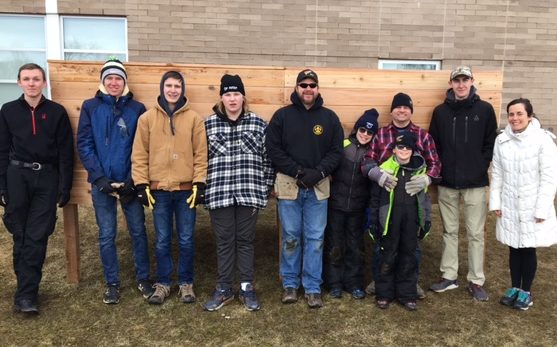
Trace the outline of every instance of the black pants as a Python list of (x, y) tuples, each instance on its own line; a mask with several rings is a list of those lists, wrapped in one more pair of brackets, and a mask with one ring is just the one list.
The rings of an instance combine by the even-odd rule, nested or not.
[(509, 247), (509, 262), (511, 277), (512, 287), (518, 288), (529, 292), (534, 279), (537, 268), (537, 261), (536, 248), (515, 248)]
[(418, 244), (417, 235), (419, 225), (416, 204), (410, 205), (394, 205), (392, 209), (388, 231), (387, 235), (383, 236), (380, 241), (382, 252), (382, 259), (379, 272), (379, 276), (376, 280), (376, 295), (377, 299), (385, 299), (390, 301), (396, 298), (403, 303), (416, 300), (417, 298), (416, 286), (417, 282), (417, 265), (415, 253)]
[(325, 282), (329, 288), (344, 288), (350, 291), (357, 288), (362, 290), (364, 283), (364, 269), (363, 262), (364, 244), (363, 240), (365, 211), (355, 212), (345, 212), (335, 209), (328, 209), (328, 217), (327, 226), (325, 230), (324, 275)]
[(236, 206), (216, 209), (209, 211), (212, 226), (215, 237), (217, 250), (217, 260), (218, 272), (217, 285), (222, 289), (227, 289), (232, 287), (232, 283), (234, 279), (234, 266), (237, 264), (240, 282), (253, 282), (254, 276), (254, 245), (256, 225), (258, 213), (258, 209), (252, 207)]
[(34, 170), (9, 165), (7, 172), (7, 179), (9, 202), (3, 217), (4, 224), (13, 237), (13, 265), (17, 280), (17, 288), (14, 298), (15, 302), (25, 298), (37, 303), (39, 286), (42, 276), (42, 268), (44, 263), (49, 235), (53, 233), (56, 220), (56, 206), (58, 191), (58, 173), (51, 169)]

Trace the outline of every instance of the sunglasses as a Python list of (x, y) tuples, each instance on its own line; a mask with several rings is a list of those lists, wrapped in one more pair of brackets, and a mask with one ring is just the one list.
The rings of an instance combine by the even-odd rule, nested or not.
[(395, 149), (402, 150), (412, 150), (412, 148), (408, 146), (400, 144), (395, 146), (397, 148)]
[(362, 134), (364, 134), (364, 133), (370, 136), (373, 136), (374, 135), (373, 131), (369, 130), (364, 127), (360, 127), (359, 129), (358, 127), (358, 132)]
[(317, 83), (300, 83), (297, 85), (303, 89), (306, 89), (308, 87), (312, 89), (315, 89), (317, 87)]

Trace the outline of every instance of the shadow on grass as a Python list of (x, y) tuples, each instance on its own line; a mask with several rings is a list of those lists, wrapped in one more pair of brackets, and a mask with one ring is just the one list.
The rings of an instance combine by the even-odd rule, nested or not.
[[(11, 260), (12, 239), (1, 225), (0, 230), (0, 287), (5, 295), (0, 304), (0, 346), (55, 345), (110, 345), (123, 346), (144, 344), (155, 345), (230, 345), (234, 346), (269, 345), (321, 346), (390, 345), (437, 346), (483, 345), (533, 345), (548, 346), (557, 345), (557, 294), (554, 283), (557, 276), (557, 247), (538, 250), (538, 271), (533, 288), (535, 305), (528, 311), (521, 312), (499, 305), (498, 299), (510, 282), (507, 248), (495, 240), (493, 216), (489, 216), (486, 231), (486, 287), (491, 299), (484, 303), (474, 302), (466, 291), (467, 242), (464, 230), (460, 233), (460, 288), (441, 294), (429, 292), (427, 298), (419, 303), (418, 312), (408, 312), (396, 304), (384, 312), (376, 308), (372, 299), (354, 300), (346, 293), (340, 301), (324, 296), (325, 306), (318, 310), (309, 310), (303, 300), (293, 305), (280, 304), (281, 286), (278, 275), (278, 236), (275, 227), (275, 207), (272, 203), (259, 217), (256, 241), (256, 289), (263, 306), (260, 312), (247, 312), (238, 301), (215, 312), (204, 312), (201, 305), (210, 295), (215, 285), (216, 273), (215, 247), (207, 212), (199, 208), (196, 235), (195, 289), (199, 301), (189, 305), (178, 302), (176, 286), (172, 290), (171, 297), (161, 306), (149, 306), (136, 290), (129, 235), (125, 231), (118, 234), (118, 247), (122, 285), (120, 304), (111, 306), (101, 303), (104, 286), (98, 250), (97, 231), (92, 208), (80, 208), (81, 283), (77, 286), (66, 283), (65, 255), (62, 224), (58, 222), (57, 231), (50, 240), (40, 293), (41, 313), (38, 317), (28, 318), (15, 315), (11, 312), (15, 281)], [(433, 231), (423, 245), (420, 283), (425, 288), (438, 279), (442, 239), (438, 208), (434, 206)], [(152, 262), (154, 258), (153, 245), (154, 233), (151, 215), (146, 212)], [(369, 281), (371, 244), (366, 237), (366, 274)]]

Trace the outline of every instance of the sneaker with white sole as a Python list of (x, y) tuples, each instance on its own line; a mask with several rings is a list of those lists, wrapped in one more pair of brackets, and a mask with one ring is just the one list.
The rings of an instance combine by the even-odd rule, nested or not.
[(528, 310), (530, 308), (529, 307), (533, 306), (533, 301), (531, 293), (520, 289), (516, 300), (514, 303), (513, 307), (516, 309), (524, 310)]
[(119, 286), (115, 285), (108, 285), (105, 290), (103, 297), (103, 303), (108, 304), (118, 304), (119, 302), (120, 297)]
[(499, 302), (503, 305), (513, 307), (516, 300), (521, 289), (514, 287), (511, 288), (507, 289), (504, 294), (501, 298)]
[(430, 290), (439, 293), (458, 288), (459, 286), (457, 282), (457, 280), (450, 280), (443, 278), (437, 283), (435, 283), (430, 286)]
[(469, 282), (468, 289), (469, 292), (475, 300), (480, 301), (488, 301), (489, 298), (487, 293), (481, 285), (475, 284), (471, 282)]

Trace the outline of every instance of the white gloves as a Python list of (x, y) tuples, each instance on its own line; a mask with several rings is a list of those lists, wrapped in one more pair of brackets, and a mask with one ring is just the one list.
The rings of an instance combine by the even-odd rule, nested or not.
[(406, 182), (405, 189), (408, 194), (412, 196), (423, 190), (431, 184), (431, 180), (428, 175), (422, 174), (424, 175), (416, 175), (411, 177), (410, 181)]
[(378, 183), (379, 186), (385, 189), (389, 192), (393, 190), (396, 186), (398, 180), (396, 176), (382, 170), (377, 166), (376, 166), (370, 170), (367, 176), (372, 180)]

